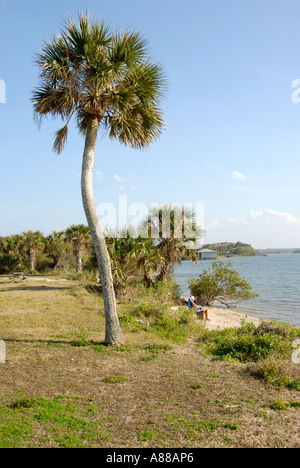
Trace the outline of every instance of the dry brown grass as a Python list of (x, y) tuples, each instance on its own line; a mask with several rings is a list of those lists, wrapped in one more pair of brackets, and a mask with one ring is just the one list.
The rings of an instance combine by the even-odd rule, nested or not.
[[(285, 389), (278, 392), (249, 374), (245, 365), (232, 362), (217, 361), (205, 356), (193, 333), (184, 345), (169, 343), (165, 350), (161, 345), (147, 349), (147, 345), (168, 344), (147, 331), (133, 332), (129, 326), (124, 326), (125, 346), (119, 349), (101, 346), (104, 335), (104, 313), (101, 301), (89, 294), (77, 282), (67, 281), (46, 282), (29, 279), (19, 284), (0, 282), (0, 337), (5, 340), (7, 348), (7, 364), (0, 365), (1, 407), (6, 419), (2, 431), (9, 425), (9, 418), (28, 418), (32, 423), (31, 429), (21, 437), (12, 436), (9, 443), (24, 447), (86, 446), (91, 447), (178, 447), (182, 448), (217, 447), (299, 447), (300, 410), (292, 406), (283, 411), (275, 411), (266, 406), (275, 400), (289, 401), (299, 399), (299, 392)], [(13, 404), (21, 398), (45, 398), (52, 402), (61, 395), (76, 403), (77, 413), (95, 429), (89, 431), (47, 420), (47, 424), (37, 417), (38, 405), (12, 411)], [(93, 405), (93, 411), (85, 412), (88, 405)]]

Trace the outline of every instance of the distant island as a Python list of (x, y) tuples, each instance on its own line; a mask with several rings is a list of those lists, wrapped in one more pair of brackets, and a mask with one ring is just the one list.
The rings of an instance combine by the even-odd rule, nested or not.
[(221, 242), (219, 243), (205, 244), (202, 249), (208, 249), (216, 251), (218, 257), (229, 257), (240, 256), (244, 257), (253, 256), (259, 256), (272, 254), (287, 253), (300, 253), (300, 248), (274, 248), (260, 249), (256, 249), (249, 244), (243, 243), (238, 241), (237, 243), (231, 242)]
[(259, 254), (250, 244), (246, 244), (241, 242), (231, 243), (233, 242), (222, 242), (220, 243), (206, 244), (202, 247), (205, 249), (210, 249), (216, 251), (218, 257), (223, 257), (244, 256), (255, 256)]
[(300, 248), (270, 248), (268, 249), (260, 249), (256, 251), (260, 254), (270, 254), (289, 253), (300, 253)]

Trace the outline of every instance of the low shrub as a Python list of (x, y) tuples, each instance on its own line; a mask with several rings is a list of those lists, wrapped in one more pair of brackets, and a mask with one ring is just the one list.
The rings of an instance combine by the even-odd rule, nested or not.
[[(262, 327), (257, 328), (251, 324), (247, 324), (239, 328), (235, 328), (213, 331), (203, 336), (203, 340), (206, 342), (209, 352), (216, 357), (223, 358), (232, 358), (237, 359), (242, 362), (256, 362), (260, 360), (265, 359), (274, 354), (278, 355), (282, 359), (291, 357), (292, 343), (300, 329), (295, 329), (291, 327), (284, 333), (277, 333), (271, 332), (267, 329)], [(283, 326), (279, 329), (283, 330)]]
[(278, 387), (276, 388), (280, 388), (290, 383), (290, 379), (285, 369), (285, 365), (282, 364), (280, 360), (278, 360), (276, 356), (271, 356), (267, 358), (258, 362), (252, 371), (258, 377), (266, 381), (270, 385)]
[(298, 391), (300, 391), (300, 378), (296, 378), (298, 379), (292, 380), (288, 385), (287, 384), (288, 388)]
[(292, 363), (291, 357), (293, 350), (293, 343), (299, 334), (299, 328), (289, 324), (275, 322), (262, 323), (258, 328), (251, 324), (244, 325), (240, 328), (234, 328), (203, 333), (200, 341), (204, 342), (208, 353), (214, 357), (220, 359), (236, 360), (245, 363), (249, 363), (248, 370), (253, 375), (263, 380), (269, 385), (278, 390), (286, 387), (287, 388), (299, 391), (300, 387), (299, 369)]
[(284, 411), (290, 408), (298, 408), (300, 407), (300, 403), (295, 401), (292, 398), (290, 401), (286, 402), (284, 402), (280, 400), (275, 399), (273, 402), (267, 405), (266, 406), (266, 407), (274, 410), (275, 411)]
[(139, 284), (132, 288), (132, 295), (127, 302), (121, 304), (122, 312), (119, 317), (121, 324), (126, 324), (130, 325), (132, 330), (140, 331), (141, 329), (147, 332), (153, 332), (161, 338), (175, 342), (183, 342), (187, 334), (193, 331), (192, 322), (194, 315), (184, 306), (177, 305), (174, 308), (174, 303), (178, 298), (178, 290), (172, 281), (165, 281), (159, 282), (149, 288)]

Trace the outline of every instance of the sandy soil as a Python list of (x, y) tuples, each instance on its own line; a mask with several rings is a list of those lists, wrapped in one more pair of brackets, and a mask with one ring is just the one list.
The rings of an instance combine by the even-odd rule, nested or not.
[(211, 330), (229, 328), (235, 327), (239, 327), (242, 325), (242, 321), (246, 321), (246, 323), (252, 323), (258, 326), (262, 322), (258, 318), (252, 317), (229, 309), (225, 309), (216, 307), (208, 307), (208, 315), (209, 321), (205, 321), (207, 329)]

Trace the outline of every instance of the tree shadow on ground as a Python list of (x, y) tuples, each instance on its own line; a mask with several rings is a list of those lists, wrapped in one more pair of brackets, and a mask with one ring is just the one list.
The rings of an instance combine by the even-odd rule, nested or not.
[(103, 341), (101, 342), (89, 340), (88, 341), (82, 340), (73, 340), (67, 341), (67, 340), (43, 339), (24, 339), (2, 338), (5, 343), (29, 343), (33, 344), (40, 343), (44, 343), (51, 346), (51, 345), (55, 346), (56, 345), (68, 345), (76, 347), (98, 346), (101, 345), (105, 346), (109, 348), (112, 346), (108, 344)]
[(22, 286), (18, 287), (8, 288), (7, 291), (21, 291), (25, 290), (32, 291), (42, 291), (61, 290), (69, 290), (73, 288), (69, 287), (48, 286)]

